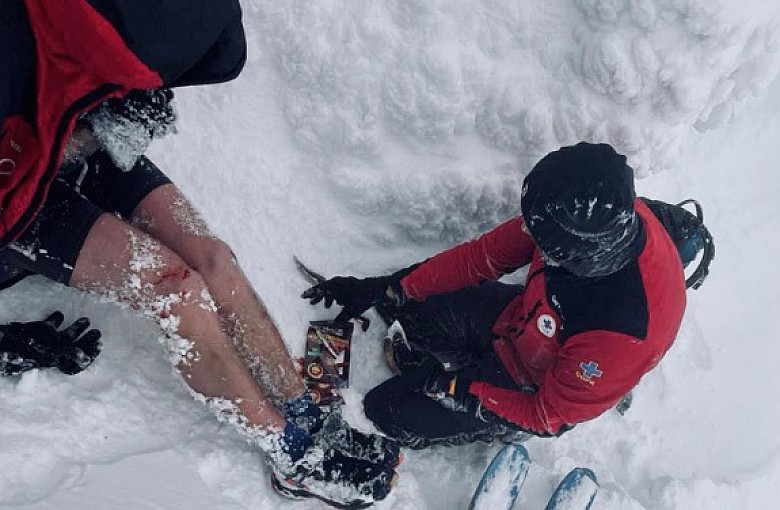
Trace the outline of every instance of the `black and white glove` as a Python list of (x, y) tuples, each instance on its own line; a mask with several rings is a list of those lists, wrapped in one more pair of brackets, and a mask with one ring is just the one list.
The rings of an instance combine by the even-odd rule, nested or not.
[(336, 318), (335, 322), (345, 322), (352, 318), (356, 318), (373, 306), (381, 304), (388, 305), (399, 305), (404, 302), (405, 298), (399, 284), (391, 277), (377, 277), (361, 278), (337, 276), (313, 286), (305, 291), (301, 297), (310, 300), (310, 304), (314, 305), (324, 300), (325, 307), (330, 308), (334, 302), (344, 307)]
[(64, 330), (58, 330), (64, 320), (63, 314), (56, 310), (44, 320), (24, 323), (14, 322), (0, 326), (0, 375), (13, 375), (36, 368), (46, 368), (55, 367), (65, 374), (71, 375), (79, 373), (91, 364), (100, 352), (101, 346), (100, 340), (101, 332), (96, 329), (89, 329), (90, 321), (85, 317), (80, 318)]
[(471, 380), (457, 373), (449, 372), (445, 372), (442, 370), (429, 376), (425, 381), (422, 390), (426, 395), (439, 403), (444, 407), (453, 411), (461, 412), (478, 416), (481, 409), (480, 400), (468, 391)]
[(173, 92), (169, 89), (152, 89), (148, 90), (133, 90), (122, 98), (110, 98), (85, 114), (83, 119), (91, 129), (93, 136), (108, 154), (115, 165), (126, 172), (132, 169), (138, 157), (145, 153), (152, 141), (175, 131), (176, 112), (172, 104)]

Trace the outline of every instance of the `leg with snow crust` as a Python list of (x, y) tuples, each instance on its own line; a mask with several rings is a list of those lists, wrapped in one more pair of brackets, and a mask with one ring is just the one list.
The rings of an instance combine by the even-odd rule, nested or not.
[(334, 505), (346, 508), (359, 508), (386, 497), (395, 478), (394, 468), (400, 461), (400, 449), (395, 443), (380, 436), (363, 434), (353, 429), (337, 415), (324, 416), (305, 394), (306, 389), (279, 332), (260, 299), (253, 290), (229, 247), (210, 233), (203, 219), (173, 184), (158, 188), (145, 197), (132, 213), (133, 223), (169, 247), (202, 277), (214, 302), (214, 309), (224, 330), (245, 364), (277, 407), (281, 408), (286, 419), (312, 434), (312, 438), (324, 455), (322, 460), (308, 459), (309, 452), (300, 462), (311, 467), (297, 469), (294, 476), (274, 470), (274, 486), (282, 494), (291, 497), (315, 497)]
[(176, 363), (188, 385), (198, 394), (226, 404), (226, 410), (235, 412), (239, 428), (271, 457), (274, 481), (290, 491), (290, 495), (318, 498), (330, 504), (347, 508), (365, 507), (387, 496), (396, 477), (392, 467), (346, 456), (335, 450), (324, 435), (314, 437), (285, 419), (254, 378), (231, 340), (225, 333), (204, 279), (175, 253), (156, 239), (108, 214), (103, 214), (92, 227), (80, 252), (70, 282), (72, 286), (112, 296), (141, 313), (155, 319), (166, 332)]
[(256, 383), (222, 329), (202, 277), (173, 252), (156, 240), (109, 214), (103, 214), (90, 231), (79, 256), (70, 281), (71, 286), (112, 296), (156, 320), (167, 333), (173, 350), (179, 352), (178, 365), (187, 383), (193, 390), (207, 397), (221, 397), (236, 403), (248, 426), (281, 431), (286, 422)]
[(238, 264), (230, 248), (224, 243), (211, 234), (201, 216), (175, 186), (171, 184), (159, 188), (150, 193), (136, 208), (131, 219), (133, 223), (175, 251), (185, 262), (202, 276), (216, 305), (216, 309), (223, 326), (247, 364), (269, 394), (278, 404), (305, 393), (305, 387), (294, 366), (286, 346), (275, 324)]

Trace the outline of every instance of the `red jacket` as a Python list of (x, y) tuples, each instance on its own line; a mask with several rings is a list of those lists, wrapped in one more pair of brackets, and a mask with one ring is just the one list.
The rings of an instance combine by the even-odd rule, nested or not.
[[(5, 105), (6, 101), (17, 100), (0, 96), (0, 126), (0, 247), (6, 246), (22, 232), (39, 211), (45, 199), (48, 188), (58, 170), (64, 146), (79, 114), (109, 97), (122, 96), (132, 89), (167, 87), (224, 81), (235, 77), (244, 65), (246, 50), (238, 0), (25, 0), (4, 0), (0, 5), (0, 30), (13, 30), (33, 36), (21, 38), (19, 44), (30, 40), (35, 49), (3, 46), (1, 62), (4, 79), (29, 66), (19, 64), (18, 58), (35, 58), (34, 97), (24, 99), (26, 111), (20, 111), (17, 105)], [(3, 26), (14, 22), (14, 27)]]
[(519, 385), (537, 384), (538, 392), (530, 393), (499, 388), (485, 382), (473, 381), (468, 390), (480, 399), (483, 407), (527, 430), (542, 434), (556, 434), (564, 427), (592, 419), (612, 407), (639, 382), (640, 378), (657, 364), (673, 343), (681, 322), (686, 302), (684, 275), (678, 252), (663, 227), (643, 202), (636, 199), (636, 210), (643, 222), (646, 241), (638, 260), (613, 275), (601, 278), (580, 278), (558, 268), (546, 266), (525, 227), (522, 217), (515, 218), (474, 240), (448, 250), (425, 262), (400, 282), (410, 299), (421, 301), (428, 297), (475, 285), (485, 280), (495, 280), (504, 274), (530, 263), (524, 293), (510, 302), (493, 326), (494, 346), (505, 367)]

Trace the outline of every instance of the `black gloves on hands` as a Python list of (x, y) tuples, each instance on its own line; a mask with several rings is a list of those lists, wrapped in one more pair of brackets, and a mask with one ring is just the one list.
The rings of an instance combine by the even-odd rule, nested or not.
[(71, 375), (79, 373), (92, 363), (101, 350), (100, 331), (96, 329), (88, 330), (90, 323), (86, 317), (82, 317), (65, 329), (57, 331), (65, 319), (63, 314), (57, 310), (44, 320), (24, 323), (14, 322), (0, 326), (0, 374), (12, 375), (36, 368), (44, 368), (55, 367), (65, 374)]
[(430, 375), (425, 381), (423, 387), (423, 392), (429, 397), (437, 401), (444, 407), (453, 411), (466, 413), (478, 416), (481, 408), (479, 399), (468, 391), (469, 386), (472, 381), (456, 373), (440, 371)]
[(316, 304), (325, 299), (325, 308), (330, 308), (334, 301), (344, 307), (336, 318), (335, 322), (345, 322), (352, 318), (356, 318), (373, 306), (380, 305), (402, 307), (408, 300), (400, 281), (419, 267), (423, 263), (417, 263), (411, 266), (399, 270), (388, 276), (361, 278), (339, 276), (326, 280), (321, 276), (303, 267), (304, 272), (318, 280), (324, 280), (305, 291), (301, 297), (309, 300), (312, 305)]
[(380, 304), (402, 304), (403, 293), (400, 289), (400, 285), (393, 285), (392, 277), (373, 277), (360, 279), (353, 277), (346, 277), (338, 276), (320, 283), (306, 290), (301, 297), (309, 300), (312, 305), (316, 304), (323, 300), (326, 308), (330, 308), (334, 301), (344, 307), (336, 318), (335, 322), (345, 322), (350, 319), (357, 317), (373, 306)]

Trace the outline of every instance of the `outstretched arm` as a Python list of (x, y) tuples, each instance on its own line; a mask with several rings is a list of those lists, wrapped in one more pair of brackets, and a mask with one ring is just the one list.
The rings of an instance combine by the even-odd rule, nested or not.
[(430, 296), (444, 293), (475, 285), (485, 280), (496, 280), (501, 276), (530, 262), (535, 245), (526, 231), (521, 216), (504, 223), (477, 239), (452, 248), (432, 258), (399, 271), (389, 276), (358, 279), (354, 277), (338, 276), (317, 284), (305, 291), (302, 297), (316, 304), (323, 300), (328, 309), (334, 301), (344, 307), (336, 320), (341, 321), (358, 316), (372, 306), (379, 304), (400, 306), (408, 300), (423, 301)]
[(406, 296), (417, 301), (423, 301), (433, 295), (441, 294), (476, 285), (486, 280), (496, 280), (503, 275), (529, 263), (535, 246), (530, 236), (526, 231), (522, 217), (516, 217), (502, 224), (476, 239), (448, 249), (425, 262), (401, 280), (401, 285)]

